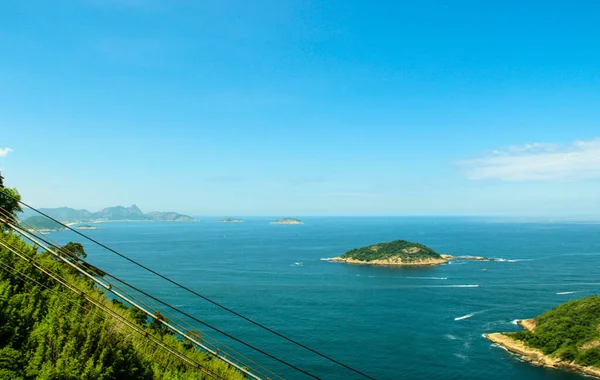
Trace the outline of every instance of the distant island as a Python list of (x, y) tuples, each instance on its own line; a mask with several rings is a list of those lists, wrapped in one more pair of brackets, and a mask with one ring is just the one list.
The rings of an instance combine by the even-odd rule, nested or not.
[(66, 229), (62, 225), (42, 216), (32, 216), (19, 223), (21, 226), (31, 232), (39, 231), (43, 233), (60, 231)]
[(83, 224), (81, 225), (77, 225), (73, 226), (74, 228), (84, 230), (95, 230), (99, 229), (99, 227), (94, 225)]
[(270, 224), (277, 224), (294, 225), (303, 224), (303, 222), (297, 219), (293, 218), (283, 218), (275, 221), (270, 222)]
[(225, 223), (240, 223), (245, 222), (241, 219), (233, 218), (225, 218), (218, 220), (218, 222)]
[[(128, 207), (118, 206), (105, 208), (98, 212), (93, 213), (84, 209), (75, 209), (67, 207), (51, 208), (42, 208), (40, 211), (63, 223), (99, 222), (112, 221), (156, 221), (163, 222), (167, 221), (180, 222), (195, 222), (196, 218), (174, 212), (152, 212), (145, 214), (135, 205)], [(32, 212), (21, 214), (20, 219), (27, 220), (31, 217), (47, 218), (36, 215)]]
[(447, 259), (443, 258), (439, 253), (424, 245), (404, 240), (397, 240), (395, 241), (375, 244), (348, 251), (341, 256), (329, 259), (329, 261), (341, 262), (353, 264), (388, 265), (434, 265), (447, 263)]
[(600, 325), (600, 296), (592, 296), (587, 298), (567, 302), (535, 318), (518, 321), (518, 325), (527, 330), (510, 333), (493, 333), (484, 335), (487, 339), (513, 353), (519, 355), (524, 360), (538, 366), (566, 369), (597, 377), (600, 377)]

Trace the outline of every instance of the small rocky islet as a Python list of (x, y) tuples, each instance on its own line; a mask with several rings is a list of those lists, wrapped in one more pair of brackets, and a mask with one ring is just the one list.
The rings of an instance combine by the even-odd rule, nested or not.
[(270, 224), (276, 224), (291, 225), (295, 225), (304, 224), (301, 220), (294, 218), (283, 218), (273, 221), (271, 221)]
[(360, 248), (349, 250), (340, 256), (328, 259), (329, 261), (353, 264), (384, 265), (396, 265), (400, 266), (421, 265), (434, 265), (445, 264), (453, 260), (486, 261), (501, 261), (501, 259), (488, 258), (480, 256), (457, 256), (441, 254), (430, 248), (422, 244), (403, 240), (394, 240), (396, 241), (378, 243)]
[(241, 219), (235, 218), (228, 217), (230, 218), (225, 218), (218, 220), (218, 222), (223, 223), (241, 223), (245, 222)]

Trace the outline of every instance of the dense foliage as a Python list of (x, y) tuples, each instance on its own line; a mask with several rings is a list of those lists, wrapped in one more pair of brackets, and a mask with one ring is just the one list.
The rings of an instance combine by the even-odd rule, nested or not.
[(574, 361), (580, 365), (600, 367), (600, 296), (593, 296), (586, 298), (567, 302), (535, 318), (537, 324), (534, 332), (522, 331), (510, 334), (515, 338), (523, 341), (531, 347), (538, 348), (546, 354), (555, 355), (569, 362)]
[[(101, 310), (93, 307), (85, 298), (79, 297), (6, 249), (0, 248), (0, 379), (149, 379), (204, 379), (202, 373), (177, 359)], [(150, 322), (143, 314), (118, 302), (112, 301), (89, 280), (47, 253), (40, 253), (13, 234), (0, 231), (0, 239), (8, 245), (16, 247), (37, 262), (62, 276), (70, 283), (108, 308), (124, 316), (164, 342), (198, 362), (202, 363), (224, 378), (243, 379), (241, 375), (219, 360), (212, 360), (206, 355), (166, 332), (159, 321)], [(77, 243), (70, 243), (64, 248), (70, 260), (77, 261), (86, 256), (83, 247)], [(21, 278), (15, 273), (22, 273)]]
[(441, 255), (424, 245), (403, 240), (397, 240), (390, 242), (377, 244), (351, 250), (343, 254), (341, 258), (353, 259), (362, 261), (383, 260), (391, 258), (398, 257), (407, 262), (419, 261), (427, 259), (441, 259)]
[[(21, 197), (17, 190), (13, 188), (8, 188), (4, 187), (3, 177), (2, 177), (0, 172), (0, 217), (17, 220), (17, 214), (23, 211), (19, 203)], [(0, 221), (0, 228), (5, 228), (5, 227)]]

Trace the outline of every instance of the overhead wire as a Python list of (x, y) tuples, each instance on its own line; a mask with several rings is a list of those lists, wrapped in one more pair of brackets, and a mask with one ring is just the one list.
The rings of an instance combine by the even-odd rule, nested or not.
[[(21, 281), (25, 282), (28, 280), (54, 293), (59, 297), (71, 303), (75, 303), (75, 300), (73, 298), (63, 297), (57, 290), (46, 285), (40, 282), (28, 275), (22, 272), (16, 270), (16, 268), (12, 267), (4, 262), (0, 261), (0, 266), (8, 273), (19, 278)], [(93, 307), (95, 305), (87, 306), (81, 305), (82, 309), (101, 317), (106, 314), (100, 314), (97, 309), (97, 306)], [(142, 337), (150, 339), (144, 332)], [(156, 345), (162, 349), (165, 347), (158, 345)], [(167, 353), (171, 354), (171, 352), (166, 349)], [(152, 343), (158, 343), (155, 341), (151, 340)], [(182, 359), (176, 356), (176, 358), (181, 360)], [(115, 317), (109, 314), (109, 317)], [(167, 367), (171, 364), (167, 363)], [(11, 272), (14, 270), (16, 273)], [(214, 376), (213, 376), (215, 378), (219, 378)]]
[[(271, 377), (282, 379), (282, 377), (253, 360), (202, 331), (202, 341), (209, 345), (221, 355), (225, 355), (231, 360), (237, 361), (240, 365), (247, 366), (247, 364), (238, 359), (240, 357), (251, 363), (255, 366), (261, 368), (264, 372), (253, 369), (254, 372), (266, 378)], [(135, 301), (154, 313), (159, 312), (167, 318), (172, 323), (190, 333), (197, 328), (177, 315), (162, 308), (159, 308), (155, 305), (149, 305), (149, 300), (142, 300), (127, 290), (112, 282), (112, 287), (127, 295)], [(82, 262), (84, 265), (81, 269), (86, 269), (85, 265), (91, 266), (86, 260), (78, 257), (74, 257), (70, 252), (53, 239), (47, 236), (42, 237), (35, 235), (42, 241), (57, 248), (60, 252), (77, 260), (74, 263)], [(36, 232), (40, 234), (42, 233), (28, 223), (22, 222), (19, 224), (31, 232)], [(119, 283), (123, 284), (123, 286), (129, 287), (129, 285), (118, 278), (100, 269), (103, 274), (109, 276)], [(218, 345), (212, 343), (205, 338), (205, 335), (217, 342)], [(4, 210), (0, 209), (0, 215), (5, 214)], [(226, 350), (233, 352), (236, 356), (229, 354)], [(265, 376), (267, 372), (270, 376)]]
[[(258, 322), (216, 301), (195, 291), (187, 286), (181, 284), (137, 261), (78, 231), (52, 217), (28, 204), (19, 199), (14, 197), (9, 194), (5, 194), (12, 198), (20, 204), (40, 214), (70, 230), (89, 241), (90, 241), (145, 270), (176, 286), (226, 311), (277, 336), (298, 346), (336, 364), (364, 377), (372, 380), (376, 379), (361, 371), (301, 343)], [(270, 356), (271, 355), (263, 352), (264, 355)], [(306, 374), (308, 374), (304, 371), (299, 371)]]
[[(190, 314), (178, 308), (173, 306), (129, 283), (105, 271), (101, 270), (105, 275), (125, 284), (129, 287), (161, 304), (221, 334), (258, 352), (272, 359), (315, 379), (319, 379), (319, 377), (297, 366), (275, 356), (228, 333), (206, 322), (201, 320)], [(253, 375), (244, 368), (233, 363), (227, 359), (220, 356), (216, 353), (209, 350), (205, 347), (203, 347), (206, 351), (235, 366), (241, 371), (251, 376)], [(103, 284), (88, 273), (84, 271), (83, 274), (91, 278), (107, 290), (116, 295), (119, 296), (112, 288), (112, 283)], [(17, 232), (35, 244), (41, 245), (17, 227)], [(47, 244), (53, 245), (47, 241), (45, 237), (36, 236), (36, 238)], [(77, 260), (87, 265), (94, 267), (82, 258), (77, 258)], [(14, 227), (9, 220), (5, 220), (8, 226), (14, 229)], [(66, 261), (67, 264), (74, 266), (74, 262)], [(157, 317), (140, 308), (154, 318), (157, 319)], [(185, 336), (181, 331), (174, 330), (179, 334)], [(161, 322), (166, 325), (170, 324), (162, 320)], [(197, 345), (200, 344), (196, 341), (192, 341)], [(1, 210), (5, 212), (6, 210)]]
[[(233, 366), (248, 376), (258, 380), (259, 378), (247, 369), (235, 363), (213, 351), (160, 317), (159, 314), (154, 314), (138, 305), (124, 295), (116, 291), (112, 288), (112, 284), (103, 279), (103, 281), (96, 278), (97, 274), (90, 274), (60, 254), (54, 251), (49, 247), (45, 246), (40, 240), (47, 244), (50, 244), (44, 239), (37, 236), (32, 237), (31, 233), (16, 226), (9, 220), (5, 218), (0, 220), (4, 222), (14, 231), (48, 251), (69, 266), (70, 266), (102, 287), (116, 296), (124, 300), (138, 309), (147, 314), (155, 320), (159, 320), (161, 324), (178, 334), (193, 342), (212, 355), (215, 356)], [(138, 289), (142, 293), (167, 306), (185, 315), (189, 315), (157, 298), (149, 294)], [(221, 333), (260, 352), (261, 350), (229, 334), (222, 332)], [(203, 321), (195, 319), (200, 323), (215, 330), (220, 332), (220, 330)], [(267, 353), (266, 354), (283, 363), (288, 363)], [(77, 260), (89, 264), (79, 257)], [(302, 372), (309, 374), (309, 372), (299, 369)]]

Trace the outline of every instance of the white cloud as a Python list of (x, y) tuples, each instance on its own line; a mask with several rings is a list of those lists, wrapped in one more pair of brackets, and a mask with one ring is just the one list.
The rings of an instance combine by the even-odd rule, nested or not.
[(527, 144), (522, 146), (512, 146), (502, 150), (494, 150), (490, 156), (460, 162), (466, 170), (467, 177), (474, 180), (495, 179), (506, 181), (569, 181), (587, 179), (600, 178), (600, 137), (586, 141), (579, 141), (566, 145), (538, 143)]
[(4, 157), (9, 153), (13, 151), (12, 149), (7, 147), (8, 148), (0, 148), (0, 157)]

